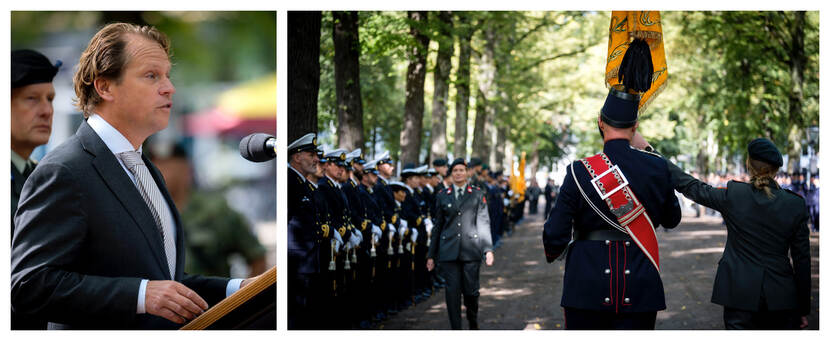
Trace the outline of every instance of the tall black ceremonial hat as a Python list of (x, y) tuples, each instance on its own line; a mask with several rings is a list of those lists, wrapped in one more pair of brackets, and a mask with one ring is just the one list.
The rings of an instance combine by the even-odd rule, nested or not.
[(601, 110), (601, 120), (612, 127), (621, 128), (628, 128), (633, 126), (637, 123), (640, 94), (649, 90), (652, 84), (653, 68), (649, 45), (645, 40), (636, 38), (629, 44), (620, 66), (618, 78), (621, 83), (618, 88), (611, 87)]
[(11, 52), (11, 87), (16, 88), (39, 83), (51, 83), (59, 68), (63, 64), (58, 60), (55, 65), (51, 64), (48, 58), (39, 52), (31, 50), (16, 50)]

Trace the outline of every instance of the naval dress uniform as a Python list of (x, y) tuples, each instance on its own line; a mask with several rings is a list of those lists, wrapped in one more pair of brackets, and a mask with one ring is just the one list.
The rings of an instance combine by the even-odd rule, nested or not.
[[(654, 263), (629, 235), (612, 227), (606, 220), (617, 221), (615, 216), (591, 183), (592, 177), (583, 162), (577, 160), (568, 169), (557, 200), (544, 226), (543, 240), (547, 261), (551, 262), (567, 250), (563, 289), (561, 304), (565, 309), (565, 321), (567, 329), (653, 329), (657, 311), (666, 309), (662, 280)], [(629, 187), (644, 208), (654, 227), (674, 228), (679, 223), (681, 215), (679, 203), (674, 193), (667, 164), (661, 157), (631, 148), (627, 139), (615, 139), (606, 141), (603, 152), (612, 164), (616, 165), (627, 179)], [(598, 209), (605, 219), (593, 209), (592, 205)], [(589, 198), (588, 202), (583, 196), (582, 191)], [(573, 235), (574, 240), (569, 247)]]

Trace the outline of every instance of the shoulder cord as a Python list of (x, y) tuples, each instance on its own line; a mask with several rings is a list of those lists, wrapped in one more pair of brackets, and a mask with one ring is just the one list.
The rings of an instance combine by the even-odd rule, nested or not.
[(616, 229), (622, 232), (627, 234), (628, 232), (621, 226), (618, 223), (611, 220), (596, 207), (588, 197), (582, 188), (578, 180), (575, 176), (575, 173), (573, 167), (574, 162), (572, 162), (570, 166), (571, 170), (571, 174), (575, 183), (579, 190), (585, 200), (594, 211), (604, 220), (610, 225)]

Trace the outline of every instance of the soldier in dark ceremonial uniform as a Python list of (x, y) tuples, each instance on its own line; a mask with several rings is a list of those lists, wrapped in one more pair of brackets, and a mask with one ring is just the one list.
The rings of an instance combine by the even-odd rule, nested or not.
[[(409, 211), (412, 206), (403, 206), (407, 198), (411, 196), (412, 191), (410, 187), (403, 183), (398, 181), (390, 181), (388, 185), (394, 197), (395, 213), (398, 225), (392, 246), (395, 252), (396, 266), (396, 279), (394, 283), (394, 296), (398, 311), (407, 308), (412, 305), (412, 281), (413, 265), (412, 261), (411, 246), (413, 237), (418, 233), (410, 224), (411, 217)], [(405, 174), (405, 169), (401, 174)]]
[(502, 227), (504, 216), (504, 201), (503, 203), (504, 194), (498, 186), (497, 181), (501, 174), (501, 172), (495, 172), (490, 175), (489, 180), (485, 189), (487, 192), (488, 210), (490, 218), (491, 231), (491, 235), (493, 239), (493, 244), (495, 249), (499, 248), (501, 244)]
[(480, 188), (486, 187), (484, 180), (481, 177), (482, 170), (484, 165), (481, 159), (477, 157), (471, 157), (469, 163), (469, 181), (471, 185)]
[[(442, 159), (433, 160), (433, 166), (438, 175), (438, 183), (434, 186), (435, 194), (432, 214), (432, 218), (437, 216), (437, 195), (446, 189), (449, 184), (450, 178), (448, 172), (448, 159)], [(440, 264), (435, 264), (435, 268), (431, 271), (433, 283), (433, 288), (438, 289), (446, 287), (446, 281), (440, 274)]]
[(372, 231), (372, 222), (369, 216), (366, 202), (362, 199), (358, 188), (364, 175), (362, 166), (367, 162), (363, 159), (362, 150), (358, 148), (347, 154), (346, 159), (348, 178), (343, 184), (342, 189), (349, 203), (352, 221), (355, 229), (353, 233), (360, 233), (361, 241), (352, 251), (350, 258), (352, 262), (352, 294), (350, 298), (349, 306), (354, 307), (352, 316), (354, 328), (368, 329), (371, 325), (370, 321), (373, 313), (370, 305), (365, 303), (369, 293), (369, 288), (372, 268), (370, 262), (369, 248)]
[(468, 183), (467, 166), (462, 158), (454, 160), (450, 168), (453, 185), (439, 194), (437, 200), (439, 208), (428, 252), (427, 266), (428, 270), (433, 270), (435, 262), (441, 263), (442, 276), (447, 280), (445, 296), (451, 329), (461, 329), (461, 310), (462, 296), (470, 329), (478, 329), (479, 270), (483, 257), (487, 266), (492, 266), (494, 259), (487, 208), (486, 195), (484, 191)]
[(428, 291), (431, 285), (426, 267), (427, 241), (433, 227), (432, 219), (428, 202), (430, 199), (425, 187), (425, 177), (428, 173), (428, 165), (423, 165), (414, 169), (414, 176), (410, 177), (405, 180), (410, 187), (415, 191), (411, 201), (407, 198), (411, 205), (413, 202), (417, 205), (418, 211), (412, 215), (416, 221), (414, 227), (417, 232), (417, 237), (413, 243), (413, 295), (416, 303), (423, 301), (431, 295), (431, 290)]
[(315, 204), (314, 194), (316, 187), (306, 179), (308, 174), (316, 172), (318, 159), (315, 133), (309, 133), (288, 145), (289, 168), (288, 173), (288, 236), (287, 240), (288, 258), (288, 295), (291, 299), (288, 303), (288, 317), (289, 329), (306, 329), (317, 328), (314, 324), (316, 313), (314, 303), (315, 296), (319, 295), (320, 284), (321, 262), (319, 251), (321, 242), (328, 239), (330, 232), (325, 224), (319, 224), (320, 214)]
[(328, 271), (334, 292), (334, 296), (329, 302), (329, 312), (335, 317), (332, 321), (332, 328), (339, 329), (346, 329), (350, 327), (348, 309), (350, 309), (348, 300), (350, 280), (347, 276), (351, 271), (350, 261), (348, 257), (348, 252), (358, 238), (356, 232), (353, 236), (353, 225), (351, 221), (351, 213), (349, 204), (341, 187), (341, 181), (345, 180), (346, 168), (346, 151), (342, 149), (335, 149), (324, 152), (324, 176), (318, 180), (318, 189), (323, 197), (328, 211), (330, 215), (332, 235), (336, 241), (330, 244), (327, 251), (331, 252), (325, 257), (331, 259), (334, 254), (334, 271)]
[[(378, 179), (375, 160), (364, 164), (360, 183), (357, 188), (360, 199), (363, 203), (366, 214), (370, 221), (370, 226), (366, 229), (370, 232), (361, 246), (361, 255), (366, 255), (364, 260), (360, 259), (361, 264), (369, 269), (365, 277), (367, 281), (367, 291), (364, 296), (365, 301), (358, 303), (363, 304), (370, 313), (370, 317), (373, 322), (381, 321), (380, 313), (385, 313), (384, 297), (379, 293), (384, 289), (382, 280), (386, 273), (385, 259), (380, 244), (386, 225), (383, 219), (383, 212), (374, 195), (374, 187)], [(365, 324), (361, 324), (360, 328), (367, 328)]]
[(400, 282), (399, 257), (396, 246), (398, 241), (397, 230), (400, 224), (399, 217), (399, 205), (397, 205), (389, 183), (394, 173), (394, 161), (389, 157), (389, 152), (385, 151), (375, 160), (378, 173), (378, 179), (374, 189), (374, 194), (376, 201), (383, 211), (383, 218), (387, 226), (379, 243), (381, 247), (380, 251), (381, 255), (380, 259), (381, 265), (386, 267), (385, 276), (382, 280), (384, 290), (378, 294), (384, 297), (383, 301), (386, 305), (385, 313), (379, 315), (378, 318), (383, 319), (389, 314), (394, 314), (398, 312), (398, 282)]
[[(48, 58), (40, 53), (32, 50), (17, 50), (11, 52), (11, 110), (10, 114), (11, 129), (10, 133), (11, 141), (11, 201), (11, 215), (10, 233), (14, 235), (14, 218), (24, 183), (32, 172), (38, 163), (29, 157), (37, 146), (46, 144), (50, 138), (53, 113), (52, 102), (55, 96), (55, 90), (52, 81), (62, 63), (58, 61), (54, 66)], [(47, 322), (36, 317), (11, 311), (11, 330), (42, 330), (47, 329)]]
[[(654, 229), (660, 226), (673, 229), (680, 221), (680, 207), (673, 188), (667, 162), (660, 157), (630, 147), (630, 142), (636, 132), (638, 107), (641, 97), (628, 91), (645, 92), (651, 84), (632, 84), (625, 81), (636, 79), (621, 69), (624, 89), (611, 88), (598, 119), (599, 128), (604, 141), (603, 153), (574, 162), (569, 166), (557, 200), (544, 226), (543, 241), (547, 261), (552, 262), (563, 253), (567, 251), (561, 304), (565, 312), (565, 325), (567, 329), (654, 329), (656, 312), (666, 308), (663, 287), (659, 271), (660, 258)], [(628, 49), (624, 58), (628, 58), (630, 53), (648, 53), (648, 44), (636, 38)], [(644, 73), (650, 76), (653, 71), (649, 70)]]
[(808, 191), (807, 199), (808, 211), (809, 211), (812, 230), (818, 232), (819, 230), (819, 213), (820, 207), (819, 203), (820, 193), (820, 183), (819, 178), (817, 173), (815, 176), (811, 178), (811, 184)]
[[(726, 329), (794, 329), (807, 327), (807, 316), (810, 312), (810, 300), (811, 282), (809, 232), (807, 225), (809, 218), (804, 199), (792, 191), (781, 189), (773, 179), (784, 162), (781, 154), (772, 142), (764, 138), (758, 138), (749, 143), (746, 164), (751, 179), (749, 183), (731, 181), (724, 187), (714, 188), (687, 174), (672, 163), (668, 163), (676, 189), (697, 203), (716, 210), (722, 214), (728, 232), (726, 245), (717, 270), (711, 301), (724, 307), (724, 321)], [(648, 148), (647, 142), (643, 142), (643, 147)]]

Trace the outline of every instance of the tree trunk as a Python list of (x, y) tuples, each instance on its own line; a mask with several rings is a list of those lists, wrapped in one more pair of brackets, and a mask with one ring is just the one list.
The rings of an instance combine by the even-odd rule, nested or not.
[(288, 139), (285, 144), (289, 144), (297, 139), (310, 132), (317, 132), (317, 123), (318, 95), (320, 83), (320, 66), (319, 62), (322, 14), (318, 11), (289, 11), (288, 16), (287, 63), (288, 73), (287, 80), (288, 94), (287, 98), (288, 110), (287, 120), (288, 130)]
[(408, 16), (410, 23), (410, 34), (416, 42), (409, 49), (409, 64), (407, 69), (406, 88), (406, 96), (403, 123), (403, 129), (400, 136), (401, 155), (400, 160), (402, 164), (411, 163), (419, 163), (419, 154), (421, 146), (421, 138), (423, 126), (424, 104), (424, 87), (426, 72), (426, 60), (429, 41), (429, 37), (422, 32), (426, 26), (427, 12), (423, 11), (409, 11)]
[(493, 27), (489, 26), (484, 30), (484, 35), (485, 43), (484, 50), (481, 54), (479, 64), (478, 86), (476, 106), (476, 114), (473, 141), (473, 150), (472, 155), (486, 161), (491, 150), (491, 141), (493, 137), (493, 132), (488, 122), (492, 123), (490, 115), (495, 116), (495, 103), (490, 103), (496, 96), (495, 80), (496, 72), (494, 59), (495, 53), (495, 33)]
[(454, 51), (454, 42), (452, 32), (452, 14), (448, 11), (442, 11), (438, 13), (439, 19), (439, 46), (434, 74), (434, 94), (432, 106), (432, 127), (430, 139), (431, 141), (431, 159), (439, 159), (446, 158), (447, 154), (447, 139), (446, 135), (447, 121), (446, 117), (449, 85), (448, 86), (451, 69), (451, 61)]
[(497, 128), (493, 127), (497, 132), (495, 135), (494, 152), (490, 154), (491, 158), (490, 162), (491, 168), (495, 169), (499, 167), (499, 165), (505, 165), (507, 161), (506, 159), (507, 151), (506, 137), (507, 133), (507, 127), (499, 127)]
[(337, 146), (350, 151), (364, 146), (363, 125), (363, 117), (360, 87), (359, 67), (360, 45), (358, 33), (358, 12), (354, 11), (344, 12), (334, 11), (333, 16), (332, 32), (335, 53), (334, 58), (335, 82), (337, 110)]
[[(789, 30), (792, 38), (790, 56), (790, 71), (792, 83), (792, 88), (789, 97), (789, 114), (790, 120), (800, 133), (796, 139), (797, 141), (791, 141), (789, 153), (790, 159), (796, 161), (802, 154), (800, 139), (804, 136), (805, 129), (811, 122), (804, 122), (803, 105), (803, 88), (804, 70), (807, 60), (804, 48), (804, 39), (805, 11), (796, 11)], [(792, 147), (799, 147), (796, 149)]]
[(457, 158), (466, 158), (467, 130), (467, 123), (470, 93), (470, 70), (471, 48), (471, 42), (473, 31), (470, 26), (469, 13), (464, 13), (458, 14), (458, 20), (460, 28), (459, 37), (459, 58), (455, 84), (456, 90), (456, 113), (453, 155)]
[(533, 149), (530, 160), (528, 164), (529, 172), (529, 176), (534, 180), (539, 169), (540, 158), (538, 148), (539, 142), (538, 140), (534, 142)]

